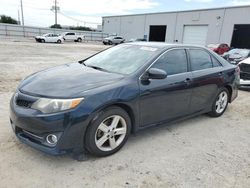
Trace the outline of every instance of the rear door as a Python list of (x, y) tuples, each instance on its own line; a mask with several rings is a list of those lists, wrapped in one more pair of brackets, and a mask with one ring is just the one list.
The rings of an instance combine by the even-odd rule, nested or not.
[(173, 49), (166, 52), (150, 67), (152, 68), (156, 68), (164, 70), (168, 73), (167, 78), (161, 80), (157, 80), (151, 79), (146, 83), (140, 80), (140, 121), (142, 126), (148, 126), (154, 124), (160, 123), (174, 119), (185, 115), (189, 113), (189, 106), (191, 94), (192, 90), (190, 86), (190, 82), (192, 78), (192, 73), (188, 71), (188, 63), (185, 49)]
[(204, 49), (199, 48), (195, 48), (193, 49), (189, 49), (188, 51), (192, 73), (193, 78), (192, 83), (193, 92), (192, 95), (190, 107), (190, 111), (194, 113), (208, 109), (212, 104), (220, 86), (223, 85), (224, 81), (223, 76), (223, 70), (222, 66), (218, 60), (212, 55), (207, 51)]

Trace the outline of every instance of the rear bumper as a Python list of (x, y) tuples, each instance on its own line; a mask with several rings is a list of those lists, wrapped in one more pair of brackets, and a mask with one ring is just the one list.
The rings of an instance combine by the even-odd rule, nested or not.
[[(84, 137), (87, 126), (89, 122), (88, 120), (88, 116), (79, 116), (79, 113), (76, 111), (67, 112), (47, 115), (41, 114), (35, 110), (29, 108), (25, 108), (17, 106), (14, 102), (12, 97), (10, 104), (10, 122), (13, 130), (18, 139), (22, 142), (36, 149), (49, 154), (54, 155), (59, 155), (67, 153), (80, 153), (84, 151)], [(46, 141), (46, 137), (50, 134), (57, 135), (58, 141), (56, 145), (51, 145)]]

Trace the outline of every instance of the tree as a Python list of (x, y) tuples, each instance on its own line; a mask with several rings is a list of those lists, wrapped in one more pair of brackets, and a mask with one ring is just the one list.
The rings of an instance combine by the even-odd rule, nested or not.
[(79, 26), (75, 27), (72, 26), (68, 29), (73, 30), (77, 30), (88, 31), (92, 31), (94, 30), (88, 27), (83, 26)]
[(14, 24), (18, 24), (17, 20), (14, 19), (9, 16), (4, 15), (0, 15), (0, 23), (5, 23)]
[(59, 24), (53, 24), (55, 25), (51, 25), (50, 28), (53, 28), (62, 29), (61, 25)]

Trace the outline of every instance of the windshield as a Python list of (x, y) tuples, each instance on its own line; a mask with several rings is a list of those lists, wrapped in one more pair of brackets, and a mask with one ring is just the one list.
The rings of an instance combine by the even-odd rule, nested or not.
[(243, 57), (247, 57), (250, 51), (246, 49), (234, 49), (230, 51), (229, 54), (238, 54), (242, 56)]
[(87, 66), (99, 67), (98, 68), (111, 72), (113, 72), (123, 74), (130, 74), (134, 72), (140, 68), (142, 66), (149, 60), (157, 54), (158, 49), (156, 48), (144, 46), (136, 45), (130, 45), (126, 44), (122, 45), (119, 45), (108, 49), (90, 58), (83, 62)]

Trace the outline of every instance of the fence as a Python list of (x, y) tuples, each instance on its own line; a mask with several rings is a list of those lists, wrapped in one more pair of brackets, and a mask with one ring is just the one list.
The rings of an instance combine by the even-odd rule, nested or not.
[(74, 32), (79, 35), (83, 35), (85, 36), (85, 40), (90, 41), (103, 41), (101, 40), (109, 35), (106, 33), (94, 31), (82, 31), (76, 30), (60, 29), (48, 28), (36, 27), (24, 26), (9, 24), (4, 24), (0, 23), (0, 35), (8, 36), (25, 37), (33, 37), (39, 35), (45, 34), (46, 33), (50, 33), (59, 34), (65, 32)]

